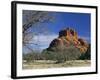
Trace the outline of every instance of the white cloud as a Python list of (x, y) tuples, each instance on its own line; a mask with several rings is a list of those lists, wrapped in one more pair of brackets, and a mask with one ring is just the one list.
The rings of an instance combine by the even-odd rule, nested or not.
[(48, 47), (52, 40), (58, 37), (58, 35), (54, 34), (50, 35), (42, 35), (34, 36), (33, 42), (38, 45), (34, 45), (33, 48), (36, 48), (42, 50)]

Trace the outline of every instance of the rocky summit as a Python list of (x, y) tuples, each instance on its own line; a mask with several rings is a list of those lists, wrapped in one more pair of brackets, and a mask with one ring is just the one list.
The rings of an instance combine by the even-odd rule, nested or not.
[(74, 29), (70, 28), (67, 28), (62, 30), (59, 32), (59, 34), (58, 38), (57, 38), (52, 41), (51, 42), (48, 48), (46, 49), (48, 50), (52, 49), (54, 47), (58, 48), (58, 50), (62, 50), (68, 48), (70, 46), (74, 46), (77, 50), (78, 48), (81, 53), (85, 53), (87, 51), (89, 44), (83, 39), (78, 36), (78, 34)]

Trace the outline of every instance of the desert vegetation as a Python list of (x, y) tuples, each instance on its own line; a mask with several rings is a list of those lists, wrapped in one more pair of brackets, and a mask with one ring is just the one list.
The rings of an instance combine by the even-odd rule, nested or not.
[(69, 47), (71, 48), (68, 48), (68, 50), (65, 50), (61, 52), (57, 51), (49, 51), (45, 50), (41, 53), (37, 53), (35, 52), (31, 53), (23, 54), (23, 60), (26, 60), (28, 62), (33, 61), (34, 63), (34, 60), (53, 60), (59, 62), (67, 61), (72, 60), (90, 60), (90, 49), (88, 49), (86, 53), (83, 53), (83, 54), (73, 47)]
[(69, 47), (68, 49), (61, 52), (57, 51), (49, 51), (45, 50), (41, 53), (36, 53), (36, 52), (25, 54), (23, 54), (23, 69), (29, 69), (42, 68), (46, 68), (61, 67), (73, 67), (78, 66), (76, 67), (81, 66), (90, 66), (91, 62), (90, 64), (90, 49), (87, 50), (87, 52), (82, 54), (82, 53), (78, 51), (80, 50), (78, 50), (74, 47)]

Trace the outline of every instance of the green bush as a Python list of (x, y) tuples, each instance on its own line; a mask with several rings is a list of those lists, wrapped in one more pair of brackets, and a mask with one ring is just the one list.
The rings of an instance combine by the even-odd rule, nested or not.
[(42, 53), (44, 56), (46, 60), (56, 60), (58, 64), (59, 63), (64, 62), (67, 60), (74, 60), (78, 59), (81, 55), (81, 52), (79, 51), (80, 50), (73, 46), (69, 46), (71, 47), (63, 48), (63, 50), (57, 49), (59, 48), (54, 48), (53, 46), (53, 48), (48, 50), (44, 50)]
[(34, 53), (26, 53), (28, 54), (23, 54), (23, 60), (26, 60), (28, 62), (33, 62), (34, 60)]
[(23, 54), (23, 60), (26, 60), (28, 62), (34, 62), (34, 60), (42, 60), (43, 58), (41, 54), (37, 52), (35, 52), (31, 53)]

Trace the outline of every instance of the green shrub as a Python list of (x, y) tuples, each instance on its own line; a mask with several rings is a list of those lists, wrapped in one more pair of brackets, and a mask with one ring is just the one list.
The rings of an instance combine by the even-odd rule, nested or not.
[(43, 59), (41, 54), (37, 52), (35, 52), (31, 53), (23, 54), (23, 60), (26, 60), (28, 62), (34, 62), (34, 60), (42, 60)]
[(34, 60), (34, 54), (32, 53), (26, 53), (28, 54), (23, 54), (23, 60), (26, 60), (28, 62), (33, 62)]
[(62, 50), (58, 49), (53, 47), (53, 49), (45, 50), (41, 53), (44, 54), (45, 59), (48, 60), (56, 60), (58, 64), (59, 63), (64, 62), (67, 60), (74, 60), (78, 59), (81, 55), (81, 51), (80, 53), (79, 49), (77, 49), (77, 48), (73, 46), (68, 46), (70, 47), (65, 48)]

